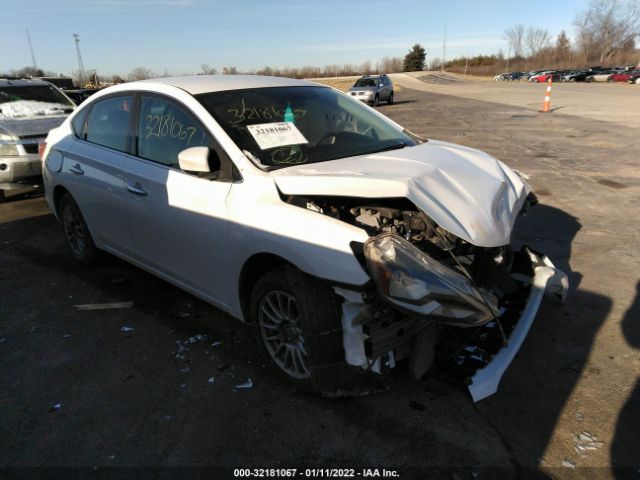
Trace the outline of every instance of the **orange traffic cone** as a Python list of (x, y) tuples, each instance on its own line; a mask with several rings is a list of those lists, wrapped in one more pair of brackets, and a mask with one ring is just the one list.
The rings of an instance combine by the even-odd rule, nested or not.
[(548, 83), (542, 109), (540, 112), (545, 113), (550, 111), (550, 100), (552, 81), (552, 77), (550, 76), (548, 80)]

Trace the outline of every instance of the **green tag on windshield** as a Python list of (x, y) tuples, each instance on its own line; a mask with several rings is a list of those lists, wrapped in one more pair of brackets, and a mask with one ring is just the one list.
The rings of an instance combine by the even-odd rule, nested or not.
[(284, 118), (284, 122), (294, 123), (295, 118), (292, 110), (289, 104), (289, 102), (285, 111)]

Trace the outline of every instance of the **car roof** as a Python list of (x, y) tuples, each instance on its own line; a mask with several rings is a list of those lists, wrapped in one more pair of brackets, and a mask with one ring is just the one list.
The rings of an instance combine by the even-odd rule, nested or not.
[(318, 84), (310, 81), (279, 77), (252, 75), (194, 75), (188, 76), (167, 77), (145, 80), (131, 83), (151, 83), (169, 85), (182, 89), (193, 95), (214, 92), (255, 88), (276, 87), (311, 86), (321, 86)]
[(47, 86), (51, 85), (49, 82), (41, 80), (31, 79), (12, 79), (0, 78), (0, 86)]

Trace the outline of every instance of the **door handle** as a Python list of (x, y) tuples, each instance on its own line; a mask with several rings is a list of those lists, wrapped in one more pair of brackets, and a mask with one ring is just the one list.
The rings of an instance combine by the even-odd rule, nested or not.
[(82, 175), (85, 173), (78, 162), (77, 164), (69, 168), (70, 172), (71, 172), (78, 175)]
[(144, 190), (138, 182), (137, 182), (133, 185), (129, 184), (131, 183), (126, 183), (126, 187), (127, 191), (136, 195), (142, 196), (146, 196), (148, 195), (147, 191)]

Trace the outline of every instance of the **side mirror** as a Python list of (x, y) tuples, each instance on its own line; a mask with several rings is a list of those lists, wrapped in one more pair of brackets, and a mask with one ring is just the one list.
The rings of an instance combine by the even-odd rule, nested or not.
[(187, 172), (202, 172), (206, 173), (211, 171), (209, 164), (209, 155), (210, 151), (208, 147), (199, 146), (197, 147), (191, 147), (184, 150), (179, 153), (178, 156), (179, 165), (181, 169)]

